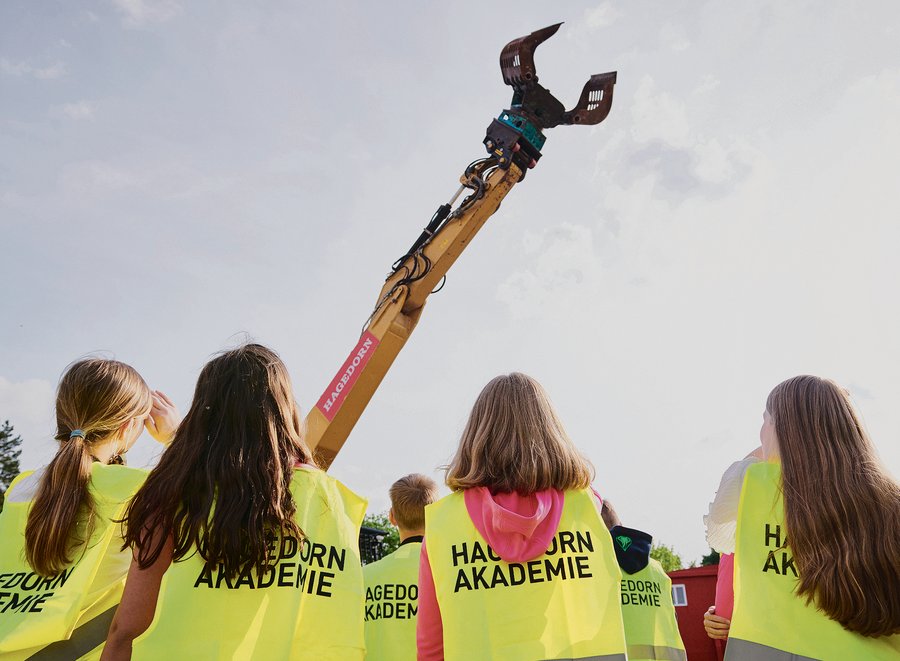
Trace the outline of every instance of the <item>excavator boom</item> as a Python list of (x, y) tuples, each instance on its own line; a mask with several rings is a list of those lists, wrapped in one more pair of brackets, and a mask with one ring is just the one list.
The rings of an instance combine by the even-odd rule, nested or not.
[[(510, 191), (539, 160), (545, 139), (541, 130), (563, 124), (597, 124), (609, 114), (616, 72), (593, 75), (586, 84), (577, 105), (570, 112), (539, 83), (534, 64), (534, 49), (557, 31), (561, 24), (556, 24), (509, 42), (501, 52), (500, 63), (504, 81), (513, 87), (513, 102), (489, 126), (483, 143), (489, 155), (470, 164), (460, 178), (461, 187), (449, 202), (440, 206), (409, 250), (395, 262), (357, 344), (306, 418), (307, 441), (321, 467), (328, 468), (341, 449), (357, 421), (392, 364), (418, 323), (426, 300), (446, 275), (452, 265)], [(465, 190), (469, 193), (454, 209), (454, 204)]]

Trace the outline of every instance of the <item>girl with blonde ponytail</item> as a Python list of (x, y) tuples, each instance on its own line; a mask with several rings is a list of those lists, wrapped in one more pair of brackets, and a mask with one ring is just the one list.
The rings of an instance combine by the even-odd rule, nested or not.
[(58, 451), (47, 467), (19, 474), (8, 490), (4, 509), (0, 518), (0, 659), (11, 661), (35, 656), (72, 659), (98, 657), (112, 616), (121, 597), (131, 553), (122, 550), (122, 531), (116, 520), (122, 516), (124, 506), (146, 478), (146, 471), (125, 466), (123, 457), (146, 427), (154, 438), (165, 445), (170, 440), (179, 421), (175, 406), (161, 391), (152, 392), (134, 368), (117, 361), (93, 358), (72, 363), (63, 376), (57, 390), (56, 409)]

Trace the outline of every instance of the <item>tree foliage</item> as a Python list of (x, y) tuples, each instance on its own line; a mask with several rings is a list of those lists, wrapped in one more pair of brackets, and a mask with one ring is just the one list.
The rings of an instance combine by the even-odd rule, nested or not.
[(386, 535), (380, 540), (381, 550), (381, 557), (388, 555), (397, 549), (400, 542), (398, 529), (390, 523), (387, 512), (373, 514), (367, 514), (363, 521), (363, 526), (385, 531)]
[(719, 552), (715, 551), (714, 549), (710, 549), (710, 553), (701, 557), (701, 566), (718, 565), (720, 561), (720, 556)]
[(650, 557), (658, 561), (666, 572), (682, 569), (683, 565), (681, 557), (675, 553), (674, 548), (661, 544), (654, 544), (651, 548)]
[(14, 427), (6, 419), (0, 428), (0, 509), (2, 509), (4, 493), (12, 481), (20, 473), (19, 459), (21, 452), (22, 438), (14, 433)]

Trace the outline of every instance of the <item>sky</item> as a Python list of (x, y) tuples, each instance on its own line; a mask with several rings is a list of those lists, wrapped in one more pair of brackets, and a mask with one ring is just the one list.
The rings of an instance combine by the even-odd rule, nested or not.
[[(496, 374), (523, 370), (544, 384), (576, 444), (597, 467), (596, 488), (613, 502), (626, 525), (648, 531), (691, 562), (707, 552), (702, 519), (724, 469), (756, 447), (766, 395), (776, 383), (801, 372), (831, 377), (849, 389), (890, 472), (900, 469), (899, 293), (900, 9), (895, 2), (566, 2), (474, 3), (107, 0), (38, 3), (8, 0), (0, 5), (0, 412), (24, 438), (22, 468), (46, 464), (54, 452), (53, 390), (67, 364), (87, 354), (123, 359), (187, 411), (198, 371), (214, 353), (250, 338), (277, 349), (291, 372), (299, 404), (308, 412), (354, 346), (390, 266), (415, 239), (438, 205), (449, 199), (466, 164), (483, 154), (484, 129), (511, 100), (497, 61), (505, 42), (561, 20), (566, 24), (535, 54), (539, 80), (571, 108), (590, 74), (618, 70), (611, 114), (598, 126), (549, 129), (541, 162), (511, 194), (458, 260), (332, 467), (330, 472), (385, 511), (389, 484), (411, 471), (441, 479), (477, 393)], [(152, 466), (161, 449), (146, 433), (129, 457), (131, 465)]]

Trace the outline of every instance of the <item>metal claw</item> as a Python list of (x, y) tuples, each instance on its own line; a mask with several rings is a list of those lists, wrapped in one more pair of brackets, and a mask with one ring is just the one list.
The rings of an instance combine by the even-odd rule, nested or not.
[(501, 50), (500, 63), (504, 82), (514, 88), (511, 110), (524, 114), (540, 129), (549, 128), (562, 124), (597, 124), (606, 118), (611, 108), (613, 89), (616, 79), (616, 72), (593, 75), (584, 87), (578, 104), (569, 111), (545, 88), (539, 84), (534, 62), (534, 50), (542, 43), (557, 32), (562, 23), (557, 23), (510, 42)]

